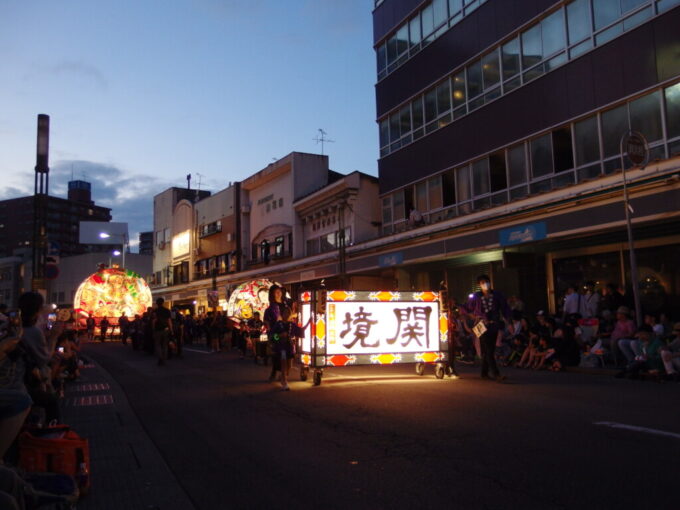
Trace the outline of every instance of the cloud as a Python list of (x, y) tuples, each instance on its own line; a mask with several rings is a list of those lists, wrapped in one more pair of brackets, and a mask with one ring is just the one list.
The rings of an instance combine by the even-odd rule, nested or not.
[(68, 78), (75, 78), (88, 81), (102, 90), (107, 90), (109, 85), (108, 80), (102, 72), (95, 66), (86, 62), (77, 60), (64, 60), (54, 65), (44, 68), (33, 67), (24, 77), (24, 81), (32, 81), (45, 75), (45, 74)]
[(62, 160), (55, 163), (50, 172), (50, 194), (63, 197), (67, 196), (68, 183), (72, 178), (76, 180), (84, 180), (92, 184), (92, 197), (96, 204), (113, 209), (111, 213), (114, 221), (128, 222), (131, 244), (135, 245), (140, 232), (153, 230), (153, 196), (169, 187), (178, 183), (169, 179), (162, 179), (149, 175), (136, 175), (130, 174), (114, 165), (82, 160)]

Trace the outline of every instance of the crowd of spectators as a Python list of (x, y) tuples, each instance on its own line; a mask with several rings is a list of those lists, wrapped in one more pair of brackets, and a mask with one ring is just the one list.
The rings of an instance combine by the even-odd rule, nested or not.
[(0, 508), (7, 509), (39, 508), (43, 504), (71, 504), (67, 499), (35, 491), (21, 475), (4, 463), (10, 456), (8, 452), (22, 430), (58, 426), (61, 422), (59, 399), (63, 397), (65, 382), (77, 379), (81, 365), (78, 339), (72, 323), (61, 321), (50, 323), (48, 319), (50, 308), (46, 308), (41, 293), (28, 292), (19, 297), (19, 310), (8, 311), (6, 305), (0, 305)]
[[(550, 315), (541, 310), (534, 314), (526, 313), (522, 300), (512, 295), (507, 300), (512, 312), (511, 320), (504, 321), (496, 343), (496, 360), (501, 365), (527, 369), (560, 371), (567, 367), (580, 366), (590, 368), (601, 367), (618, 368), (617, 377), (639, 378), (646, 374), (658, 380), (680, 380), (680, 321), (674, 324), (667, 313), (646, 313), (637, 325), (625, 295), (616, 284), (608, 284), (599, 290), (593, 281), (580, 286), (570, 286), (561, 301), (559, 313)], [(460, 362), (470, 364), (481, 358), (479, 339), (474, 335), (475, 320), (467, 310), (453, 302), (451, 308), (451, 327)]]

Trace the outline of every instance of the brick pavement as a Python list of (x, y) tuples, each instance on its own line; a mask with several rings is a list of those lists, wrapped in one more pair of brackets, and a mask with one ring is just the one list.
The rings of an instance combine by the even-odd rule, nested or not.
[[(81, 379), (67, 386), (62, 408), (64, 422), (68, 424), (80, 435), (89, 440), (91, 461), (91, 490), (78, 504), (79, 510), (191, 510), (195, 508), (149, 437), (130, 406), (124, 393), (120, 387), (104, 369), (95, 363), (90, 363), (81, 370)], [(87, 358), (87, 345), (83, 351)]]

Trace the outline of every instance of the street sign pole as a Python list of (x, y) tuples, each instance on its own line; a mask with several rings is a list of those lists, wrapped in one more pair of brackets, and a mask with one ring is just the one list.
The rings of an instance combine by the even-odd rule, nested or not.
[(631, 274), (631, 284), (633, 293), (635, 310), (635, 319), (639, 325), (642, 319), (641, 312), (641, 305), (639, 293), (639, 283), (638, 272), (631, 221), (631, 213), (633, 211), (629, 201), (624, 154), (627, 154), (630, 161), (636, 166), (640, 166), (644, 168), (648, 162), (649, 154), (647, 142), (644, 136), (640, 133), (629, 130), (623, 134), (620, 140), (620, 152), (623, 186), (623, 195), (628, 242)]

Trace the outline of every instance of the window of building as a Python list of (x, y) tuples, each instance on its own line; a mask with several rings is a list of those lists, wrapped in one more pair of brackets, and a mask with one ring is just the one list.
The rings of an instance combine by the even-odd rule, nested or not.
[(423, 98), (419, 97), (411, 103), (411, 113), (412, 119), (413, 137), (414, 139), (422, 136), (423, 116), (423, 106), (422, 99)]
[(670, 87), (666, 88), (664, 92), (665, 96), (666, 122), (667, 135), (669, 139), (680, 136), (680, 82)]
[(548, 134), (532, 140), (530, 141), (531, 154), (531, 164), (533, 177), (541, 177), (553, 173), (553, 162), (551, 142), (551, 135)]
[(333, 232), (326, 235), (320, 237), (320, 252), (323, 253), (337, 249), (336, 242), (336, 234), (337, 233)]
[(442, 190), (443, 206), (446, 207), (454, 205), (456, 202), (456, 192), (455, 173), (453, 169), (451, 169), (443, 173), (441, 177), (442, 179)]
[(553, 168), (556, 173), (562, 172), (573, 168), (573, 151), (570, 127), (569, 126), (552, 131), (553, 163)]
[(639, 98), (629, 103), (630, 125), (632, 130), (638, 131), (644, 135), (648, 142), (654, 142), (659, 140), (663, 137), (661, 115), (661, 91), (657, 91)]
[(432, 89), (426, 93), (424, 97), (425, 111), (425, 122), (429, 123), (435, 120), (437, 116), (437, 100), (436, 89)]
[(426, 181), (422, 181), (415, 185), (415, 208), (422, 213), (428, 210), (427, 197), (427, 185)]
[(488, 90), (498, 84), (500, 80), (500, 70), (498, 50), (496, 49), (482, 57), (481, 62), (483, 79), (484, 91)]
[(487, 158), (484, 158), (472, 163), (473, 189), (473, 196), (480, 196), (489, 193), (489, 162)]
[(600, 160), (599, 138), (598, 129), (597, 116), (592, 116), (574, 124), (574, 136), (576, 159), (576, 166), (581, 166), (596, 161)]
[[(519, 74), (520, 70), (520, 56), (519, 39), (515, 38), (503, 45), (502, 50), (503, 78), (506, 82), (511, 80)], [(506, 85), (506, 89), (510, 90), (515, 87), (511, 85)], [(521, 83), (517, 80), (516, 87)]]
[(477, 96), (481, 93), (483, 89), (482, 76), (481, 61), (477, 61), (467, 67), (467, 89), (469, 98), (473, 98)]
[(282, 256), (284, 253), (284, 238), (283, 236), (279, 236), (275, 238), (275, 247), (274, 252), (276, 256)]
[(315, 239), (311, 239), (306, 241), (306, 252), (307, 256), (317, 255), (319, 252), (319, 240), (320, 239), (316, 238)]
[(524, 144), (520, 144), (508, 149), (508, 153), (509, 179), (511, 187), (517, 185), (526, 183), (527, 179), (526, 161)]
[(489, 172), (490, 190), (492, 193), (507, 189), (507, 175), (506, 168), (505, 151), (501, 150), (491, 154), (489, 157)]
[(392, 208), (391, 197), (385, 197), (382, 201), (382, 221), (383, 225), (387, 225), (392, 223)]
[(590, 0), (575, 0), (566, 6), (568, 30), (569, 44), (572, 45), (579, 43), (591, 35), (592, 30), (592, 26), (590, 6)]
[(601, 114), (603, 149), (604, 157), (606, 158), (618, 155), (620, 151), (620, 140), (622, 135), (629, 129), (627, 105), (625, 104), (607, 111)]
[(442, 208), (442, 180), (441, 175), (436, 175), (438, 176), (433, 177), (428, 180), (428, 192), (429, 210), (434, 210)]
[(470, 200), (471, 196), (470, 183), (470, 176), (469, 165), (464, 165), (466, 166), (461, 167), (456, 170), (457, 198), (458, 203), (461, 203)]
[(452, 81), (453, 89), (452, 94), (453, 106), (455, 110), (462, 106), (464, 108), (466, 101), (466, 97), (465, 74), (466, 73), (462, 72), (453, 77)]
[(393, 202), (393, 207), (394, 221), (397, 222), (404, 220), (406, 217), (404, 202), (404, 190), (399, 190), (393, 194), (392, 198)]
[(409, 23), (409, 34), (410, 46), (413, 47), (417, 46), (421, 40), (421, 35), (420, 16), (418, 15), (411, 19)]

